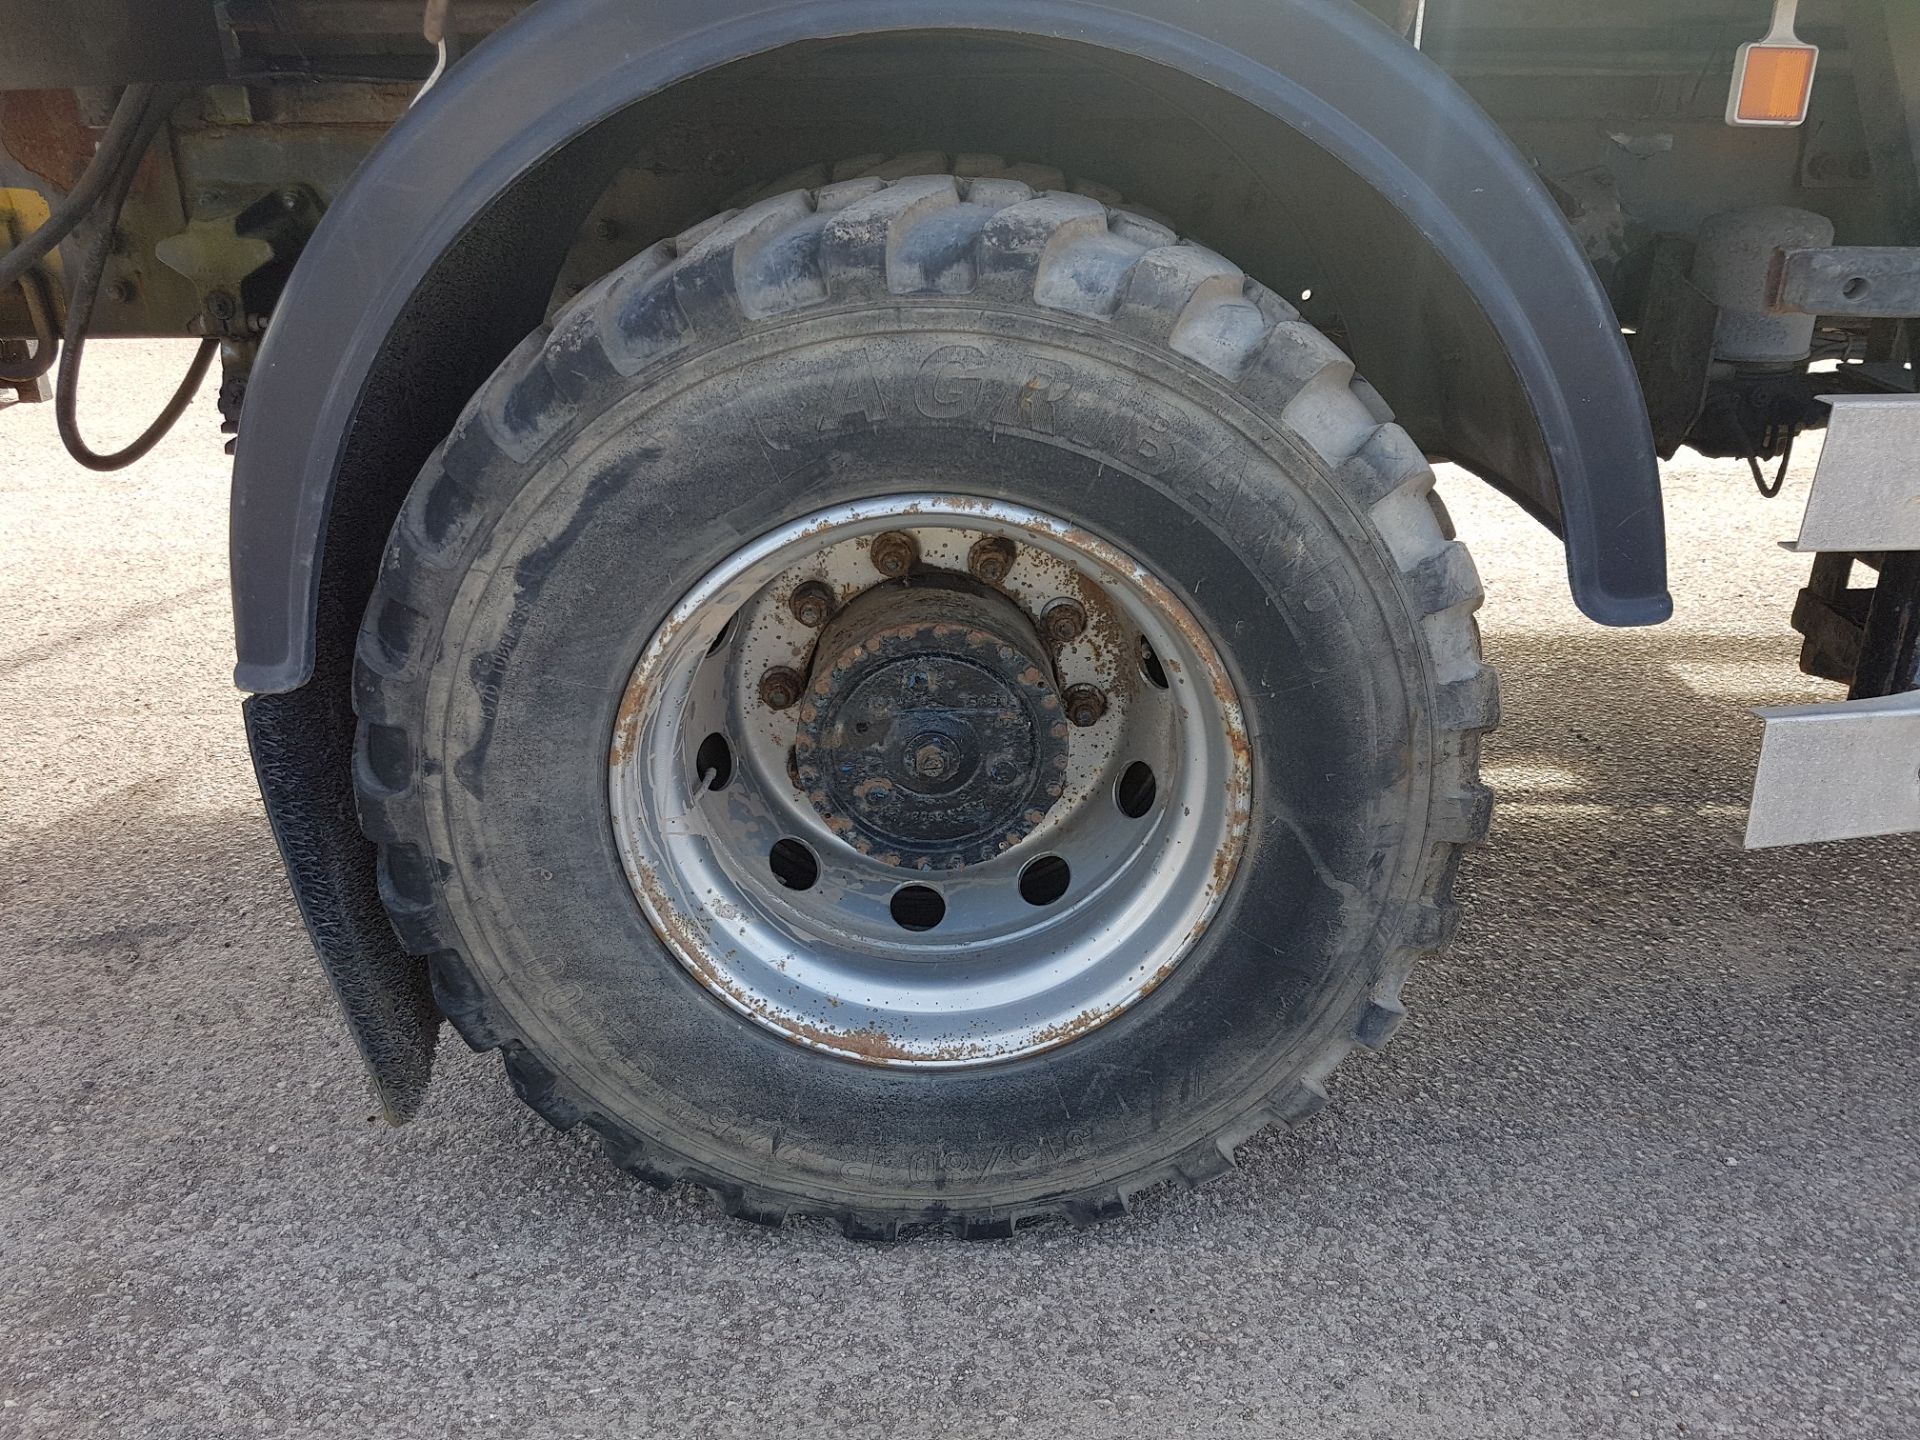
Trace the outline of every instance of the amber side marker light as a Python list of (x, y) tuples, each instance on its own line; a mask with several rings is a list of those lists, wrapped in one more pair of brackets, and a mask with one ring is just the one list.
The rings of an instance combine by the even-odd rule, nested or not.
[(1819, 49), (1798, 39), (1793, 28), (1799, 0), (1776, 0), (1772, 28), (1764, 38), (1741, 46), (1737, 52), (1726, 117), (1729, 126), (1797, 126), (1806, 120)]

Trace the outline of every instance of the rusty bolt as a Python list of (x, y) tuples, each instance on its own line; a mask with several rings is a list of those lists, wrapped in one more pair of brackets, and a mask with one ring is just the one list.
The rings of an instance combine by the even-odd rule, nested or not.
[(887, 804), (892, 800), (893, 790), (892, 783), (884, 779), (873, 779), (856, 788), (861, 802), (869, 808), (877, 808)]
[(1061, 695), (1066, 714), (1073, 725), (1082, 728), (1092, 726), (1105, 714), (1108, 702), (1104, 692), (1095, 686), (1081, 684), (1070, 687)]
[(771, 709), (784, 710), (795, 704), (801, 696), (804, 686), (804, 680), (796, 671), (787, 667), (772, 667), (765, 672), (760, 680), (759, 693), (761, 701)]
[(1058, 643), (1068, 643), (1079, 637), (1087, 627), (1087, 615), (1082, 605), (1072, 599), (1062, 598), (1050, 602), (1042, 611), (1042, 626), (1048, 638)]
[(130, 279), (122, 278), (114, 281), (107, 289), (107, 298), (117, 304), (128, 304), (136, 297), (136, 287)]
[(957, 758), (951, 741), (939, 734), (924, 734), (913, 741), (912, 767), (917, 775), (930, 779), (939, 779), (948, 774)]
[(788, 605), (791, 613), (807, 628), (820, 628), (834, 611), (834, 594), (827, 586), (817, 581), (808, 581), (797, 586), (789, 596)]
[(233, 319), (238, 312), (238, 306), (233, 296), (224, 291), (217, 290), (208, 293), (205, 299), (205, 308), (208, 315), (217, 322), (225, 322)]
[(911, 535), (901, 531), (889, 531), (876, 536), (871, 543), (870, 558), (877, 571), (888, 578), (901, 578), (909, 573), (918, 559), (917, 544)]
[(968, 558), (969, 571), (977, 578), (990, 584), (998, 584), (1005, 580), (1013, 566), (1016, 554), (1014, 544), (1004, 537), (987, 537), (973, 543)]

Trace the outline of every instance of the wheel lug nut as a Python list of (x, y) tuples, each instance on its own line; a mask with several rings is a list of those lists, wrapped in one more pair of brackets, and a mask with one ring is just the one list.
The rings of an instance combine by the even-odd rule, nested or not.
[(1069, 687), (1063, 694), (1062, 701), (1067, 717), (1075, 727), (1085, 728), (1094, 725), (1106, 712), (1108, 702), (1104, 692), (1095, 686), (1081, 684)]
[(797, 586), (789, 596), (788, 607), (796, 619), (807, 628), (818, 628), (826, 623), (834, 610), (834, 595), (827, 586), (817, 581), (808, 581)]
[(1079, 637), (1086, 630), (1087, 618), (1083, 606), (1072, 599), (1060, 598), (1049, 603), (1042, 612), (1042, 624), (1047, 637), (1058, 643), (1068, 643)]
[(786, 667), (775, 667), (767, 670), (762, 676), (758, 692), (762, 703), (775, 710), (784, 710), (795, 704), (801, 696), (804, 686), (803, 678), (795, 671)]
[(889, 578), (901, 578), (909, 573), (918, 559), (917, 544), (911, 535), (900, 531), (888, 531), (873, 538), (870, 549), (871, 562), (879, 573)]
[(1014, 564), (1016, 553), (1013, 543), (1004, 537), (986, 537), (975, 542), (970, 549), (968, 559), (969, 570), (977, 578), (992, 585), (1005, 581)]

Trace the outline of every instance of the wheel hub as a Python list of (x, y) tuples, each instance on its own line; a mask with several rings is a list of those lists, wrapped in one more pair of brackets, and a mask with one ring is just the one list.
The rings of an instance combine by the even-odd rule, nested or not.
[(886, 864), (918, 869), (950, 869), (986, 860), (1019, 843), (1042, 821), (1064, 791), (1069, 731), (1047, 648), (1023, 610), (1008, 597), (955, 574), (930, 574), (876, 586), (846, 605), (821, 634), (798, 717), (794, 768), (804, 794), (833, 830), (862, 852)]

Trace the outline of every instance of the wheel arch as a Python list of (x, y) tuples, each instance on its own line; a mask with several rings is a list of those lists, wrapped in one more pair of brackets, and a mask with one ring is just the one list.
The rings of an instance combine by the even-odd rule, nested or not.
[[(932, 16), (887, 0), (831, 0), (757, 12), (748, 1), (632, 7), (615, 0), (561, 0), (535, 8), (482, 45), (392, 131), (327, 217), (287, 290), (252, 383), (233, 484), (233, 568), (240, 688), (262, 693), (295, 689), (311, 675), (323, 574), (366, 550), (337, 532), (368, 504), (390, 506), (472, 389), (539, 318), (576, 224), (648, 127), (683, 119), (729, 83), (727, 68), (824, 42), (861, 38), (994, 36), (1069, 54), (1110, 76), (1108, 120), (1142, 98), (1183, 111), (1290, 210), (1339, 297), (1344, 332), (1360, 366), (1422, 442), (1484, 475), (1565, 536), (1575, 600), (1602, 624), (1652, 623), (1667, 613), (1657, 470), (1643, 404), (1609, 306), (1552, 201), (1499, 130), (1436, 66), (1346, 0), (1286, 0), (1258, 11), (1214, 10), (1206, 34), (1170, 21), (1193, 12), (1162, 0), (1098, 7), (1075, 0), (969, 0)], [(1243, 213), (1172, 217), (1259, 275), (1272, 227)], [(1067, 164), (1091, 147), (1040, 108), (1022, 157)], [(1282, 166), (1261, 166), (1249, 146), (1290, 137)], [(994, 140), (1020, 140), (1016, 114), (982, 124)]]

